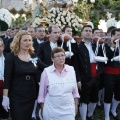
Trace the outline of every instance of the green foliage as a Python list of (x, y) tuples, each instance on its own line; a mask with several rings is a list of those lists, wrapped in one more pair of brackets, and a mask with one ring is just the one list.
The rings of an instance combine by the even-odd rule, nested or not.
[[(106, 19), (107, 17), (106, 13), (108, 12), (106, 11), (109, 11), (113, 13), (113, 16), (115, 16), (116, 20), (120, 20), (120, 12), (119, 14), (120, 8), (120, 0), (95, 0), (95, 2), (93, 8), (91, 8), (91, 10), (89, 14), (90, 18), (90, 22), (91, 21), (93, 22), (95, 27), (97, 27), (99, 23), (99, 20), (102, 19)], [(79, 16), (79, 18), (83, 18), (82, 12), (81, 14), (78, 10), (79, 9), (75, 9), (74, 11), (77, 16)], [(78, 0), (78, 4), (81, 4), (83, 0)], [(90, 1), (91, 0), (87, 0), (87, 4), (91, 4)]]
[(20, 16), (14, 20), (13, 18), (12, 21), (12, 26), (14, 27), (18, 26), (16, 27), (21, 27), (25, 21), (25, 18), (21, 16)]

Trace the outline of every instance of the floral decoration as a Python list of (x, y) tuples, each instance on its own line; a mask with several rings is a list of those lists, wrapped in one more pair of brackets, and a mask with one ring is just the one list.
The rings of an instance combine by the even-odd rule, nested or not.
[(0, 20), (5, 21), (8, 25), (10, 27), (12, 19), (11, 14), (7, 9), (2, 8), (1, 10), (0, 8)]
[(81, 22), (83, 21), (79, 18), (79, 17), (75, 15), (75, 13), (63, 10), (62, 8), (55, 8), (57, 9), (52, 9), (50, 12), (50, 16), (49, 14), (48, 18), (50, 22), (50, 23), (54, 23), (58, 24), (58, 25), (62, 30), (65, 26), (66, 25), (67, 25), (71, 27), (72, 27), (74, 33), (79, 33), (82, 26)]
[[(74, 35), (75, 34), (79, 33), (82, 26), (81, 22), (83, 21), (79, 18), (79, 17), (75, 15), (76, 14), (72, 12), (72, 13), (68, 11), (66, 11), (61, 8), (55, 8), (57, 9), (51, 9), (50, 12), (49, 16), (45, 19), (48, 19), (48, 24), (46, 25), (50, 24), (55, 23), (62, 29), (66, 26), (64, 25), (67, 25), (71, 27), (72, 27), (73, 31)], [(41, 17), (37, 16), (34, 21), (32, 25), (32, 26), (36, 27), (36, 26), (40, 25), (41, 19)], [(46, 29), (47, 31), (47, 28)]]

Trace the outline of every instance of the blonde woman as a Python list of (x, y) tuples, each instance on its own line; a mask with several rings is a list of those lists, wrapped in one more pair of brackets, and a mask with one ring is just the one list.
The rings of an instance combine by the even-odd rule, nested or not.
[[(36, 75), (39, 68), (40, 70), (44, 69), (46, 67), (37, 57), (35, 53), (34, 55), (34, 50), (32, 46), (33, 45), (32, 38), (29, 32), (22, 30), (23, 31), (19, 31), (14, 38), (13, 42), (11, 44), (11, 50), (12, 52), (7, 55), (5, 62), (5, 75), (3, 95), (3, 99), (2, 104), (5, 110), (7, 111), (10, 109), (11, 115), (12, 120), (30, 120), (31, 118), (34, 105), (36, 97), (36, 83), (37, 79)], [(10, 100), (10, 107), (9, 106), (9, 98)]]

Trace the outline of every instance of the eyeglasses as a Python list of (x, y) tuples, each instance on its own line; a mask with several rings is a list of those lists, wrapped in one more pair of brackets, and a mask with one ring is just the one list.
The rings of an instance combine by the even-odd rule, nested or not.
[(63, 55), (54, 56), (54, 58), (58, 58), (63, 57), (61, 58), (65, 57), (65, 54), (61, 54)]

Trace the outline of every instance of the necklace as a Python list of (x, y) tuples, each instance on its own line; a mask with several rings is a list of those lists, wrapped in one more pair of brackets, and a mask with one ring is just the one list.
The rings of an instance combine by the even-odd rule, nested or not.
[(18, 55), (21, 60), (26, 61), (28, 62), (30, 57), (30, 55), (28, 54), (25, 56), (24, 56), (20, 54)]

